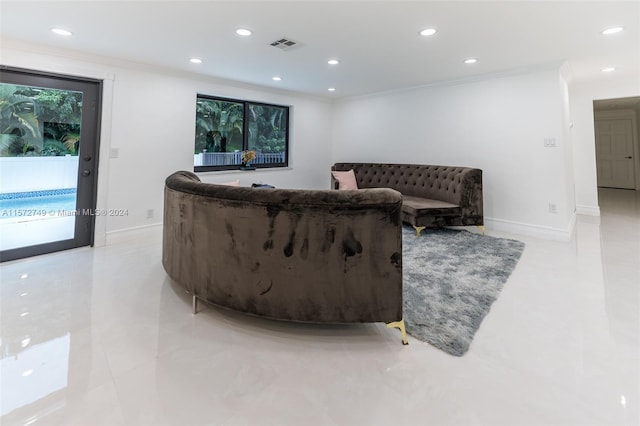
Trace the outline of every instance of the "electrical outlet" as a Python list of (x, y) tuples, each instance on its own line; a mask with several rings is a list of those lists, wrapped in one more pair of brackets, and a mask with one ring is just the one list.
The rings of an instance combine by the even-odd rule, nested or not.
[(152, 209), (148, 209), (147, 212), (147, 219), (150, 219), (154, 217), (154, 210)]
[(550, 202), (548, 205), (549, 212), (555, 214), (557, 213), (557, 205), (554, 203)]
[(111, 148), (110, 151), (110, 158), (118, 158), (119, 156), (119, 148)]

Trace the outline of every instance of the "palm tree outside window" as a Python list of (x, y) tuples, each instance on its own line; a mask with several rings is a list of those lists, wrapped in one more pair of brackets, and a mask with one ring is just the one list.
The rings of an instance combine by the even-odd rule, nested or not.
[(262, 103), (202, 95), (198, 95), (196, 102), (196, 134), (194, 148), (194, 172), (235, 169), (242, 164), (242, 152), (249, 150), (255, 151), (256, 157), (251, 165), (261, 168), (288, 166), (289, 107)]

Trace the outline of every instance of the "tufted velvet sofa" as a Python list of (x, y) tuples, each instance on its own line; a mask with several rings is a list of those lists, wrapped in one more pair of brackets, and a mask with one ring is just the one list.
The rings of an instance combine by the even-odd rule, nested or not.
[[(337, 163), (332, 166), (332, 171), (343, 171), (354, 170), (358, 188), (389, 188), (399, 191), (403, 196), (402, 213), (402, 221), (413, 225), (418, 236), (424, 227), (463, 226), (474, 225), (479, 227), (484, 234), (483, 211), (482, 170), (473, 168), (429, 165), (362, 163), (361, 163)], [(334, 181), (333, 187), (337, 189)]]
[(163, 244), (162, 263), (168, 275), (193, 296), (194, 312), (199, 299), (227, 308), (254, 315), (283, 320), (325, 323), (384, 322), (401, 329), (405, 345), (406, 339), (403, 319), (401, 194), (390, 189), (372, 189), (364, 191), (298, 190), (235, 187), (203, 183), (192, 172), (182, 171), (171, 175), (165, 180)]

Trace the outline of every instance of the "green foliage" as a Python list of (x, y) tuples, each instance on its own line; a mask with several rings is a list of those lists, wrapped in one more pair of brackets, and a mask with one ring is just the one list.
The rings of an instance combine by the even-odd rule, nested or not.
[(231, 152), (242, 149), (243, 117), (243, 105), (238, 103), (202, 98), (198, 98), (196, 106), (196, 136), (195, 153), (201, 152), (205, 149), (209, 152)]
[[(282, 153), (286, 151), (288, 124), (288, 109), (283, 107), (238, 101), (237, 102), (211, 99), (198, 97), (196, 107), (196, 123), (195, 153), (208, 152), (226, 152), (252, 150), (258, 153)], [(243, 131), (245, 123), (248, 131), (245, 142), (243, 142)], [(244, 117), (245, 105), (247, 105), (248, 116)]]
[(249, 105), (250, 114), (249, 123), (249, 148), (254, 149), (260, 152), (271, 153), (277, 153), (284, 152), (286, 148), (287, 119), (286, 108), (282, 107), (258, 105)]
[(80, 125), (82, 106), (82, 93), (78, 92), (63, 90), (27, 88), (31, 92), (35, 91), (34, 100), (40, 107), (40, 111), (38, 115), (43, 121), (68, 125)]
[[(80, 140), (80, 127), (79, 125), (50, 122), (44, 122), (44, 140), (54, 140), (63, 144), (66, 148), (68, 154), (76, 154)], [(48, 155), (47, 153), (42, 155)]]
[[(0, 83), (0, 156), (48, 155), (61, 155), (68, 154), (77, 155), (78, 148), (80, 141), (80, 133), (82, 102), (82, 93), (55, 89), (44, 89), (33, 87)], [(57, 141), (65, 147), (62, 151), (58, 144), (51, 145), (50, 141)]]
[(0, 139), (0, 152), (3, 154), (16, 148), (17, 143), (32, 145), (38, 140), (40, 134), (39, 129), (38, 120), (36, 115), (37, 105), (33, 99), (18, 93), (18, 87), (14, 85), (0, 84), (0, 133), (2, 136)]
[(66, 144), (57, 140), (45, 139), (43, 143), (43, 147), (41, 155), (44, 156), (63, 156), (71, 153)]
[(67, 133), (62, 137), (62, 141), (65, 146), (70, 153), (73, 154), (77, 153), (79, 145), (80, 140), (80, 136), (79, 133)]

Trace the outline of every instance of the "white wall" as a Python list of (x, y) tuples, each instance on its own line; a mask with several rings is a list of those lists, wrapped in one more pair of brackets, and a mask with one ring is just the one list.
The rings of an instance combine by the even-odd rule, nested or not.
[[(550, 238), (567, 239), (571, 232), (574, 218), (573, 177), (568, 168), (572, 160), (566, 156), (570, 145), (567, 120), (568, 112), (567, 87), (558, 67), (534, 71), (527, 74), (494, 77), (489, 79), (437, 86), (429, 86), (344, 100), (335, 105), (333, 113), (333, 161), (399, 162), (477, 167), (483, 169), (485, 219), (489, 228)], [(544, 138), (556, 138), (556, 148), (544, 148)], [(549, 213), (549, 202), (556, 204), (557, 214)]]
[[(640, 95), (640, 79), (608, 80), (594, 84), (568, 86), (560, 71), (560, 66), (518, 74), (413, 89), (344, 100), (332, 105), (320, 99), (165, 70), (159, 70), (107, 58), (88, 56), (2, 39), (0, 64), (100, 79), (104, 82), (98, 197), (98, 209), (129, 209), (128, 217), (98, 217), (96, 225), (96, 240), (99, 245), (107, 233), (160, 223), (162, 216), (162, 192), (164, 177), (176, 170), (192, 170), (195, 96), (199, 93), (292, 105), (291, 123), (290, 168), (250, 172), (201, 173), (202, 181), (221, 182), (240, 179), (242, 186), (257, 182), (269, 183), (279, 187), (328, 188), (328, 167), (334, 161), (381, 161), (474, 166), (484, 169), (485, 215), (488, 227), (538, 236), (565, 239), (570, 233), (576, 203), (578, 213), (598, 214), (592, 100)], [(544, 148), (543, 139), (555, 136), (557, 148)], [(110, 148), (119, 148), (119, 158), (109, 158)], [(549, 201), (557, 205), (557, 214), (549, 213)], [(574, 127), (567, 132), (567, 114)], [(147, 219), (147, 210), (154, 210), (154, 218)]]
[(78, 156), (63, 156), (37, 157), (0, 157), (0, 193), (27, 192), (45, 190), (76, 188), (78, 175)]
[(613, 76), (608, 76), (599, 81), (593, 81), (586, 84), (575, 84), (570, 87), (570, 105), (571, 115), (570, 120), (573, 125), (572, 131), (574, 144), (574, 167), (576, 187), (576, 204), (577, 212), (581, 214), (599, 215), (597, 185), (593, 100), (597, 100), (636, 96), (640, 96), (640, 78), (618, 79)]
[[(53, 50), (3, 39), (0, 63), (5, 65), (100, 79), (104, 79), (104, 94), (98, 187), (98, 209), (128, 209), (129, 215), (125, 217), (106, 217), (103, 222), (96, 223), (96, 240), (98, 245), (107, 233), (161, 223), (162, 219), (164, 178), (176, 170), (193, 170), (193, 152), (195, 128), (195, 101), (198, 93), (266, 102), (291, 106), (290, 149), (289, 168), (264, 171), (211, 173), (200, 174), (203, 181), (220, 182), (239, 179), (242, 185), (249, 185), (254, 182), (270, 183), (278, 187), (299, 188), (327, 188), (330, 163), (330, 135), (331, 103), (315, 98), (259, 88), (165, 70), (159, 71), (140, 65), (98, 57), (79, 56), (71, 52)], [(108, 158), (112, 148), (119, 148), (119, 158)], [(148, 210), (154, 210), (154, 218), (147, 219)]]
[(561, 121), (564, 143), (558, 148), (563, 150), (564, 166), (560, 172), (564, 175), (564, 181), (565, 199), (567, 203), (566, 208), (569, 218), (568, 230), (570, 235), (573, 232), (576, 219), (575, 192), (574, 170), (573, 151), (573, 139), (572, 130), (570, 122), (570, 104), (568, 78), (570, 78), (570, 71), (566, 63), (560, 68), (559, 79), (559, 87), (561, 96), (562, 108), (562, 117)]

